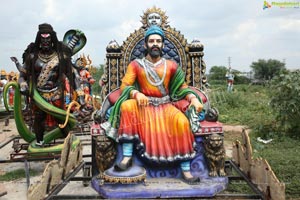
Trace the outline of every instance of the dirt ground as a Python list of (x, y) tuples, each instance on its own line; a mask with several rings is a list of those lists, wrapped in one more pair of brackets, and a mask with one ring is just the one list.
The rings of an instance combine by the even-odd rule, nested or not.
[[(13, 171), (19, 169), (25, 169), (26, 164), (30, 170), (33, 170), (39, 174), (39, 176), (31, 176), (29, 181), (24, 178), (6, 182), (0, 180), (0, 200), (27, 200), (27, 192), (29, 185), (33, 184), (39, 181), (42, 174), (46, 166), (49, 161), (32, 161), (28, 162), (0, 162), (0, 176), (8, 172)], [(0, 146), (6, 143), (11, 139), (19, 135), (16, 127), (14, 119), (10, 119), (9, 124), (5, 124), (6, 121), (0, 120)], [(91, 187), (84, 187), (82, 181), (72, 181), (59, 193), (60, 195), (67, 194), (82, 195), (83, 190), (85, 194), (92, 195), (97, 195), (97, 192)], [(13, 142), (9, 142), (0, 149), (0, 161), (6, 161), (10, 159), (10, 155), (14, 152), (12, 146)], [(91, 150), (90, 146), (83, 146), (83, 154), (91, 154)], [(80, 171), (76, 176), (82, 176), (82, 171)], [(20, 140), (21, 143), (25, 143), (21, 138)], [(85, 161), (90, 161), (88, 157)]]
[[(7, 182), (0, 182), (0, 200), (24, 200), (28, 198), (26, 198), (28, 186), (29, 184), (33, 184), (39, 180), (39, 176), (30, 177), (29, 183), (25, 178)], [(230, 158), (232, 155), (232, 142), (240, 138), (240, 134), (244, 126), (236, 126), (224, 125), (224, 143), (227, 157)], [(14, 119), (10, 119), (8, 124), (1, 120), (0, 123), (0, 145), (2, 145), (18, 134), (15, 124)], [(59, 194), (70, 194), (70, 192), (73, 194), (82, 194), (82, 190), (86, 194), (94, 195), (98, 194), (90, 187), (84, 187), (82, 182), (73, 181), (67, 185)], [(0, 176), (10, 171), (18, 169), (24, 169), (26, 162), (18, 162), (6, 163), (0, 162)], [(12, 142), (11, 142), (6, 145), (0, 149), (0, 160), (10, 160), (10, 154), (13, 153)], [(27, 163), (30, 169), (32, 169), (40, 174), (42, 174), (47, 163), (47, 161), (43, 161), (35, 162), (37, 161)], [(84, 153), (90, 153), (90, 146), (84, 146)]]

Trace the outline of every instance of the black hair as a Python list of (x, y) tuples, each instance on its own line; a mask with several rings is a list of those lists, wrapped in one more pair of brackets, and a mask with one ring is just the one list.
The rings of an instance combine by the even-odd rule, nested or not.
[[(64, 74), (68, 77), (70, 84), (71, 90), (75, 86), (71, 85), (73, 82), (72, 67), (71, 58), (72, 54), (71, 49), (68, 47), (63, 43), (59, 41), (58, 40), (56, 33), (52, 28), (52, 26), (48, 24), (42, 24), (40, 25), (39, 26), (39, 30), (36, 35), (35, 42), (30, 43), (27, 47), (23, 54), (22, 59), (23, 57), (23, 62), (28, 68), (28, 72), (27, 76), (30, 76), (34, 84), (35, 82), (36, 84), (36, 76), (34, 68), (35, 63), (38, 58), (38, 54), (40, 50), (41, 34), (44, 33), (48, 33), (51, 35), (51, 39), (52, 47), (53, 48), (56, 53), (57, 51), (59, 62), (59, 76), (60, 86), (64, 91), (65, 87), (62, 75)], [(64, 95), (62, 95), (62, 100), (64, 100)]]

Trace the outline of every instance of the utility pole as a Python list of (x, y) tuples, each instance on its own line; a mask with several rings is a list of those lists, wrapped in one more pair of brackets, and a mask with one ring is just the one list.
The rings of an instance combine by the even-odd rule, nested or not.
[(230, 72), (231, 69), (231, 57), (229, 55), (228, 60), (228, 66)]
[(227, 83), (227, 90), (228, 92), (232, 92), (233, 88), (234, 75), (232, 74), (231, 69), (231, 58), (229, 55), (228, 60), (228, 72), (226, 73)]

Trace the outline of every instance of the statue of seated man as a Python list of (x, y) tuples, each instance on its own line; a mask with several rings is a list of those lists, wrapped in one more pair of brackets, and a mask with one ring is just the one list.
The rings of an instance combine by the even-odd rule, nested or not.
[(105, 131), (107, 136), (114, 139), (122, 144), (123, 156), (120, 162), (114, 165), (114, 171), (127, 171), (133, 164), (133, 145), (137, 149), (141, 157), (145, 158), (151, 162), (158, 164), (180, 163), (184, 180), (189, 183), (193, 183), (201, 181), (198, 177), (193, 177), (190, 171), (190, 162), (196, 156), (194, 136), (191, 129), (190, 122), (186, 115), (174, 106), (171, 102), (183, 99), (187, 99), (194, 108), (196, 112), (200, 112), (203, 108), (202, 102), (197, 93), (190, 89), (184, 80), (184, 74), (180, 66), (174, 61), (162, 58), (162, 50), (164, 45), (165, 35), (162, 29), (158, 26), (152, 24), (145, 33), (144, 37), (145, 45), (145, 57), (141, 59), (136, 59), (129, 64), (121, 85), (122, 95), (115, 104), (112, 110), (108, 121), (100, 125)]

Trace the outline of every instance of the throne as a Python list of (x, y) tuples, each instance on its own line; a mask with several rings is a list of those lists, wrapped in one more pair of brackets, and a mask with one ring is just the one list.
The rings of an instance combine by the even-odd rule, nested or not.
[[(106, 57), (105, 72), (101, 78), (102, 84), (102, 95), (103, 101), (101, 109), (96, 112), (94, 117), (96, 123), (91, 127), (92, 143), (92, 153), (93, 177), (92, 184), (95, 190), (103, 196), (107, 198), (117, 198), (121, 197), (128, 198), (146, 198), (142, 191), (147, 190), (147, 198), (162, 197), (187, 197), (191, 196), (196, 197), (212, 197), (217, 193), (225, 189), (228, 182), (227, 177), (209, 177), (209, 172), (205, 157), (203, 144), (209, 135), (214, 134), (223, 135), (223, 128), (221, 123), (215, 120), (211, 121), (204, 120), (200, 122), (202, 127), (194, 134), (197, 145), (197, 156), (191, 163), (191, 171), (193, 175), (201, 178), (201, 183), (192, 187), (189, 185), (182, 185), (180, 180), (181, 174), (180, 166), (168, 166), (161, 167), (153, 166), (149, 166), (138, 157), (134, 155), (135, 164), (145, 167), (145, 174), (141, 174), (132, 179), (123, 174), (122, 177), (112, 177), (112, 175), (107, 175), (115, 162), (119, 162), (122, 156), (122, 151), (120, 146), (109, 139), (104, 135), (100, 128), (100, 124), (107, 120), (108, 110), (112, 107), (119, 97), (121, 93), (119, 87), (128, 65), (134, 59), (143, 57), (144, 47), (144, 33), (150, 25), (154, 24), (160, 26), (165, 32), (165, 37), (163, 52), (163, 57), (169, 59), (175, 60), (182, 68), (185, 74), (185, 81), (191, 89), (197, 92), (202, 99), (205, 110), (209, 110), (210, 106), (208, 97), (203, 91), (205, 90), (206, 80), (205, 74), (206, 66), (203, 60), (203, 46), (199, 40), (194, 40), (189, 44), (182, 34), (174, 28), (169, 26), (167, 20), (168, 18), (161, 9), (154, 7), (145, 11), (141, 17), (142, 26), (131, 34), (124, 42), (121, 46), (114, 40), (109, 43), (106, 49), (107, 52)], [(176, 107), (182, 110), (186, 110), (189, 104), (185, 99), (174, 103)], [(150, 183), (151, 187), (147, 184), (134, 184), (134, 189), (130, 189), (125, 183), (138, 183), (139, 181), (145, 183), (145, 179)], [(118, 188), (118, 193), (110, 192)], [(112, 182), (116, 184), (105, 184)], [(162, 189), (162, 185), (167, 186)]]

